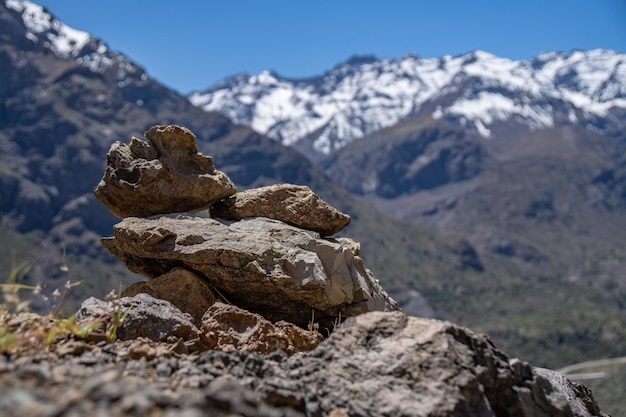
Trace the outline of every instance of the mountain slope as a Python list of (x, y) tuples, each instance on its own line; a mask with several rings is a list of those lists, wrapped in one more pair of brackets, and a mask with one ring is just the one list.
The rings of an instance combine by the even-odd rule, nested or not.
[[(619, 335), (625, 330), (626, 273), (626, 204), (623, 169), (624, 138), (602, 136), (575, 125), (537, 131), (516, 138), (487, 141), (448, 122), (414, 117), (349, 144), (322, 162), (326, 173), (380, 211), (400, 219), (433, 226), (465, 237), (476, 250), (487, 272), (478, 279), (448, 277), (447, 288), (467, 301), (460, 322), (485, 330), (497, 340), (515, 338), (521, 347), (542, 332), (541, 339), (561, 355), (578, 346), (600, 354), (595, 343), (620, 351), (626, 347)], [(434, 305), (441, 296), (438, 286), (424, 282), (419, 289)], [(443, 317), (458, 317), (459, 310), (443, 312)], [(499, 267), (502, 275), (493, 277)]]
[(497, 137), (503, 132), (510, 134), (512, 126), (525, 132), (556, 126), (562, 123), (576, 123), (610, 134), (626, 127), (626, 56), (607, 49), (566, 53), (546, 53), (529, 60), (514, 61), (478, 51), (455, 57), (421, 59), (412, 55), (400, 60), (379, 60), (373, 57), (355, 57), (319, 77), (299, 80), (285, 79), (272, 72), (264, 72), (253, 76), (242, 74), (226, 79), (208, 89), (192, 93), (189, 97), (192, 103), (208, 111), (220, 112), (238, 123), (245, 124), (285, 144), (300, 147), (314, 160), (321, 154), (327, 155), (354, 140), (396, 123), (413, 114), (439, 119), (443, 118), (453, 120), (484, 137)]
[(595, 272), (601, 274), (593, 280), (595, 286), (608, 280), (626, 290), (623, 273), (626, 269), (626, 255), (620, 248), (626, 234), (618, 225), (626, 225), (626, 201), (624, 197), (623, 160), (624, 141), (617, 138), (608, 138), (577, 126), (569, 126), (533, 132), (514, 140), (486, 141), (451, 124), (440, 121), (413, 119), (375, 133), (338, 151), (323, 163), (324, 171), (349, 190), (364, 197), (369, 203), (391, 216), (419, 223), (433, 225), (468, 237), (472, 244), (485, 251), (516, 257), (531, 264), (539, 263), (544, 274), (549, 266), (552, 272), (564, 278), (570, 274), (586, 276), (592, 273), (595, 258), (605, 256), (614, 257), (614, 261)]
[(252, 77), (244, 73), (189, 96), (193, 104), (227, 115), (303, 152), (346, 189), (359, 196), (362, 202), (401, 220), (435, 227), (466, 239), (454, 249), (470, 268), (462, 274), (440, 274), (440, 280), (419, 279), (419, 287), (438, 315), (490, 333), (500, 343), (512, 341), (518, 352), (541, 351), (548, 363), (559, 362), (580, 348), (591, 357), (602, 356), (605, 348), (617, 353), (626, 349), (621, 336), (626, 330), (626, 252), (621, 248), (626, 238), (626, 179), (624, 168), (626, 113), (626, 56), (610, 50), (546, 53), (525, 61), (511, 61), (479, 51), (457, 57), (422, 59), (412, 56), (399, 60), (379, 60), (370, 56), (352, 59), (317, 78), (290, 81), (268, 71)]

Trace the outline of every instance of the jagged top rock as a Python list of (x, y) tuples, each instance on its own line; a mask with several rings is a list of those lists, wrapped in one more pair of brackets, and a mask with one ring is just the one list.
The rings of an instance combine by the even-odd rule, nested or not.
[(186, 128), (173, 125), (159, 125), (153, 127), (145, 133), (146, 141), (133, 137), (128, 145), (117, 141), (111, 147), (107, 156), (107, 166), (103, 177), (94, 193), (97, 199), (114, 215), (121, 218), (134, 216), (139, 217), (147, 217), (152, 215), (178, 212), (197, 211), (209, 208), (213, 203), (235, 193), (236, 187), (227, 175), (215, 168), (211, 157), (199, 154), (195, 135)]
[(252, 217), (265, 217), (280, 221), (301, 228), (317, 232), (322, 236), (328, 236), (339, 232), (350, 223), (351, 218), (328, 204), (324, 201), (308, 187), (289, 184), (279, 184), (265, 187), (246, 190), (219, 202), (211, 207), (211, 216), (227, 220), (239, 220)]

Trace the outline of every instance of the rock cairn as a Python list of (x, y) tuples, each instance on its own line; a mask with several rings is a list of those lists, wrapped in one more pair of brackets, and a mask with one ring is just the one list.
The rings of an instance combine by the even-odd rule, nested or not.
[[(143, 294), (168, 302), (189, 316), (197, 327), (190, 334), (215, 347), (215, 340), (231, 340), (230, 347), (263, 346), (262, 351), (267, 354), (268, 346), (285, 349), (285, 340), (301, 340), (303, 350), (314, 347), (304, 329), (315, 326), (330, 329), (342, 319), (371, 311), (391, 311), (399, 309), (359, 257), (359, 244), (349, 239), (328, 237), (348, 226), (350, 217), (327, 204), (308, 187), (284, 184), (238, 192), (226, 174), (214, 168), (212, 158), (199, 153), (195, 135), (187, 129), (177, 126), (155, 126), (145, 133), (146, 141), (133, 137), (129, 144), (115, 142), (108, 153), (105, 173), (95, 192), (97, 199), (116, 216), (124, 219), (114, 227), (114, 237), (102, 239), (102, 244), (131, 270), (145, 276), (149, 280), (131, 285), (123, 295), (128, 297)], [(235, 317), (241, 322), (258, 323), (254, 326), (243, 326), (242, 333), (255, 328), (275, 342), (234, 343), (232, 334), (225, 336), (230, 331), (216, 332), (215, 320), (229, 316), (228, 328), (237, 328)], [(189, 214), (210, 209), (211, 218)], [(92, 315), (87, 308), (80, 308), (84, 316)]]

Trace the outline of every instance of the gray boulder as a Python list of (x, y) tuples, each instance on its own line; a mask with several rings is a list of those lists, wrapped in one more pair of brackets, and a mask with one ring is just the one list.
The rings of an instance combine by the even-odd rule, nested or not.
[(327, 326), (340, 316), (347, 317), (370, 311), (390, 311), (398, 308), (360, 258), (353, 253), (354, 244), (344, 244), (337, 240), (321, 239), (317, 233), (305, 231), (278, 221), (262, 218), (247, 219), (227, 225), (214, 219), (179, 215), (148, 218), (127, 218), (114, 227), (114, 237), (102, 239), (103, 245), (133, 271), (153, 279), (177, 267), (182, 267), (199, 275), (230, 303), (259, 314), (271, 321), (284, 320), (305, 327), (312, 320)]
[(79, 308), (77, 315), (78, 321), (99, 321), (103, 323), (101, 331), (109, 329), (113, 326), (117, 326), (117, 339), (122, 340), (128, 340), (142, 337), (155, 341), (165, 341), (172, 336), (176, 338), (181, 338), (186, 341), (201, 340), (201, 333), (194, 323), (192, 317), (188, 314), (183, 313), (170, 303), (166, 301), (154, 298), (147, 294), (143, 293), (132, 297), (124, 297), (112, 300), (106, 301), (91, 297), (84, 301)]
[(132, 216), (144, 217), (156, 214), (193, 211), (207, 209), (215, 202), (236, 193), (236, 187), (224, 173), (214, 168), (212, 157), (199, 154), (195, 135), (187, 129), (179, 126), (155, 126), (145, 133), (147, 142), (133, 137), (129, 145), (115, 141), (107, 155), (107, 166), (103, 177), (94, 193), (97, 199), (114, 215), (121, 218)]
[(400, 312), (384, 313), (374, 312), (350, 318), (313, 351), (293, 356), (282, 367), (273, 367), (257, 389), (259, 398), (274, 406), (291, 406), (311, 416), (324, 416), (339, 412), (351, 416), (490, 417), (506, 417), (604, 416), (589, 390), (581, 389), (561, 375), (550, 371), (533, 369), (525, 362), (518, 360), (511, 361), (485, 336), (447, 322), (407, 316)]
[(211, 216), (227, 220), (239, 220), (252, 217), (264, 217), (278, 220), (297, 227), (318, 232), (322, 236), (329, 236), (339, 232), (350, 223), (350, 217), (331, 206), (314, 193), (309, 187), (290, 184), (280, 184), (259, 188), (245, 190), (217, 203), (211, 207)]

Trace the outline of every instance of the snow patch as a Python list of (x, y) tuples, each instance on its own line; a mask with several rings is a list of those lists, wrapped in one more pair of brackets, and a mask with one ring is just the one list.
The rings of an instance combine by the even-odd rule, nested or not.
[(56, 19), (41, 6), (31, 2), (27, 1), (8, 0), (6, 3), (7, 7), (21, 13), (23, 21), (28, 31), (26, 37), (36, 43), (40, 38), (37, 34), (44, 34), (49, 43), (49, 48), (58, 55), (63, 57), (76, 56), (81, 49), (92, 39), (88, 33), (74, 29), (62, 23)]

